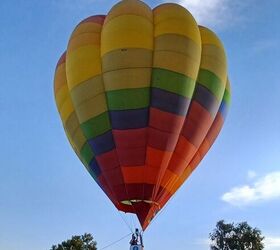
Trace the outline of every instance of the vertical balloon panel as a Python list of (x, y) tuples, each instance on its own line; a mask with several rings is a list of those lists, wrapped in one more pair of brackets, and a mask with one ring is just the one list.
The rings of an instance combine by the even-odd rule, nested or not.
[[(102, 33), (101, 53), (102, 59), (102, 67), (104, 83), (112, 127), (113, 139), (116, 145), (116, 160), (119, 165), (118, 169), (120, 177), (124, 179), (118, 184), (124, 185), (126, 197), (119, 202), (131, 205), (130, 200), (141, 200), (145, 199), (144, 187), (147, 186), (144, 182), (144, 169), (146, 154), (146, 139), (148, 119), (148, 108), (150, 100), (150, 86), (152, 59), (153, 41), (153, 20), (151, 8), (139, 1), (123, 1), (113, 7), (106, 17)], [(136, 204), (132, 206), (136, 214), (139, 209)]]
[(182, 174), (187, 177), (193, 172), (192, 163), (202, 159), (200, 152), (200, 148), (204, 148), (203, 141), (211, 127), (221, 104), (226, 85), (227, 75), (227, 66), (225, 54), (222, 44), (214, 33), (204, 27), (200, 27), (200, 31), (202, 44), (201, 63), (194, 93), (192, 98), (190, 107), (176, 148), (175, 153), (168, 167), (169, 170), (176, 172), (178, 177), (173, 180), (167, 177), (162, 184), (162, 190), (158, 195), (159, 202), (163, 205), (178, 189), (178, 180), (182, 178)]
[(95, 169), (90, 166), (90, 162), (94, 159), (94, 154), (89, 145), (80, 126), (80, 125), (70, 94), (66, 76), (66, 52), (61, 57), (57, 64), (54, 80), (54, 89), (55, 99), (57, 107), (62, 119), (65, 132), (70, 143), (73, 149), (88, 171), (93, 178), (116, 206), (117, 201), (113, 199), (113, 196), (109, 188), (107, 183), (101, 184), (98, 179), (98, 174)]
[[(156, 201), (151, 210), (149, 216), (145, 215), (144, 218), (152, 217), (159, 209), (156, 198), (162, 178), (166, 170), (172, 156), (179, 137), (194, 89), (195, 85), (195, 80), (197, 76), (200, 62), (201, 46), (201, 42), (199, 30), (195, 21), (191, 14), (177, 4), (164, 4), (157, 7), (153, 10), (154, 18), (154, 46), (153, 65), (150, 108), (148, 141), (146, 163), (147, 178), (154, 184), (153, 192), (149, 195), (151, 200)], [(149, 223), (150, 218), (142, 223), (146, 225)], [(172, 173), (168, 177), (173, 178)]]
[(114, 179), (109, 170), (117, 166), (112, 164), (111, 159), (107, 160), (107, 155), (114, 147), (114, 143), (110, 139), (111, 127), (107, 105), (105, 92), (103, 83), (100, 50), (101, 32), (105, 16), (94, 16), (84, 20), (78, 25), (72, 34), (69, 41), (66, 57), (66, 70), (69, 89), (82, 131), (87, 141), (81, 152), (86, 157), (90, 170), (95, 173), (99, 183), (103, 187), (108, 187), (112, 195), (111, 199), (118, 201), (124, 197), (123, 192), (117, 192), (114, 188)]

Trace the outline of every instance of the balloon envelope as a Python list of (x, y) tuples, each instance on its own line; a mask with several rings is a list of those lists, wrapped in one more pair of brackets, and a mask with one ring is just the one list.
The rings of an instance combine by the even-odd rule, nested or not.
[(189, 12), (178, 4), (169, 3), (160, 5), (153, 9), (139, 0), (124, 0), (113, 6), (106, 16), (100, 15), (90, 17), (81, 22), (72, 33), (66, 51), (61, 57), (56, 68), (54, 83), (54, 89), (56, 102), (66, 134), (74, 150), (91, 175), (118, 209), (125, 212), (136, 213), (144, 230), (152, 219), (190, 175), (208, 151), (221, 130), (230, 103), (230, 88), (227, 73), (226, 55), (222, 44), (215, 34), (207, 28), (199, 26)]

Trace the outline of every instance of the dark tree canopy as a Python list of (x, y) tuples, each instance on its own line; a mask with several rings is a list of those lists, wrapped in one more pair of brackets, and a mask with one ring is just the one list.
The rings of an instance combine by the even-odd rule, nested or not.
[(78, 236), (72, 236), (72, 238), (68, 240), (64, 241), (61, 244), (55, 245), (54, 244), (50, 250), (97, 250), (96, 244), (97, 245), (96, 241), (93, 240), (93, 236), (91, 234), (85, 233), (84, 235)]
[(222, 220), (217, 223), (216, 227), (210, 235), (210, 239), (212, 242), (210, 246), (211, 250), (261, 250), (265, 248), (263, 242), (264, 238), (261, 234), (261, 232), (259, 229), (250, 227), (247, 222), (242, 222), (237, 224), (231, 223), (227, 224)]

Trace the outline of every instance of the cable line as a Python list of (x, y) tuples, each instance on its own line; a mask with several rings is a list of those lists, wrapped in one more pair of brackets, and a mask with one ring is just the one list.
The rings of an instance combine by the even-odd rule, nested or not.
[(124, 236), (118, 240), (115, 241), (104, 247), (99, 250), (102, 250), (108, 248), (114, 245), (124, 239), (131, 235), (131, 233), (128, 234)]

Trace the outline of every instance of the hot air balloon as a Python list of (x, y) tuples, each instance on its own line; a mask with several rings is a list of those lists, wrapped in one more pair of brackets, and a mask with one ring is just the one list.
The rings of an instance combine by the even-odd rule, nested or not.
[(97, 15), (89, 17), (77, 25), (71, 36), (66, 50), (57, 63), (54, 81), (54, 91), (56, 103), (65, 132), (72, 147), (92, 177), (106, 194), (119, 211), (136, 214), (144, 231), (152, 220), (195, 169), (213, 144), (223, 125), (230, 104), (230, 86), (228, 78), (225, 50), (219, 38), (209, 29), (198, 25), (192, 15), (182, 6), (172, 3), (162, 4), (152, 9), (140, 0), (123, 0), (113, 6), (107, 15)]

